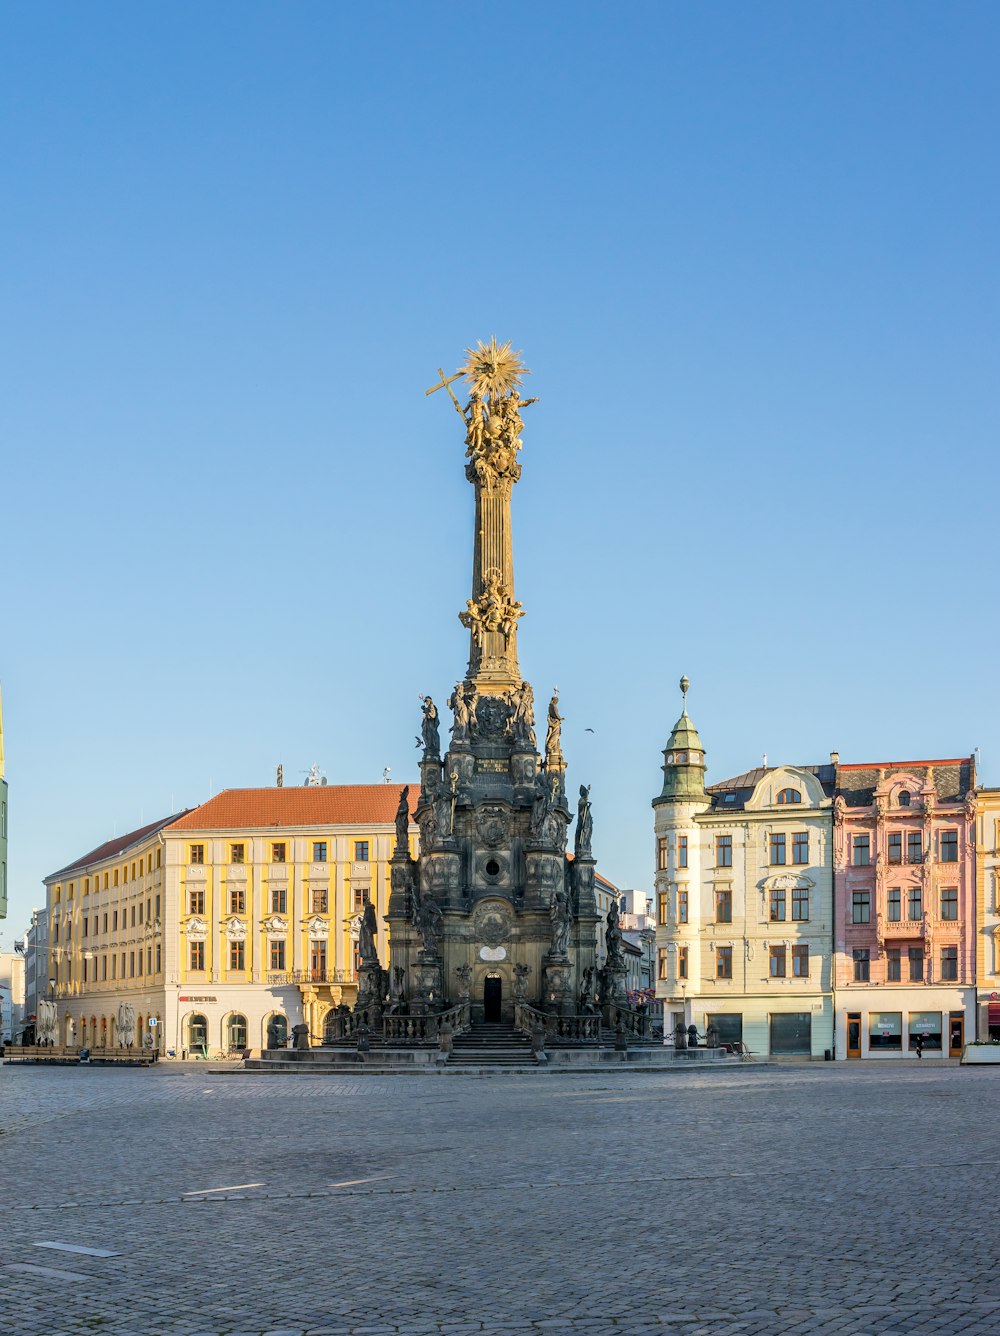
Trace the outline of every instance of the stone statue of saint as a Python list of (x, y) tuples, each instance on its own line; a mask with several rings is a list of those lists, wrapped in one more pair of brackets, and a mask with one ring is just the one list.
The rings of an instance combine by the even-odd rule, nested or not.
[(566, 956), (569, 941), (570, 927), (570, 915), (565, 893), (561, 891), (554, 891), (550, 900), (549, 911), (552, 930), (551, 955), (561, 957)]
[(134, 1009), (129, 1002), (121, 1002), (118, 1008), (116, 1020), (117, 1035), (119, 1046), (129, 1048), (134, 1044), (136, 1022)]
[(594, 968), (588, 966), (583, 973), (578, 1003), (578, 1012), (585, 1013), (593, 1010), (594, 976)]
[(619, 918), (619, 907), (617, 899), (612, 899), (611, 905), (606, 916), (606, 929), (605, 938), (607, 965), (622, 965), (624, 961), (622, 942), (622, 935)]
[(534, 711), (533, 690), (529, 682), (524, 681), (519, 688), (511, 693), (512, 720), (511, 725), (515, 742), (520, 746), (533, 749), (536, 745), (534, 726)]
[(377, 922), (374, 905), (369, 900), (365, 905), (363, 914), (359, 926), (358, 947), (361, 965), (378, 964), (378, 960), (376, 944)]
[(402, 789), (395, 818), (396, 849), (401, 852), (408, 851), (409, 845), (408, 831), (409, 825), (409, 785)]
[(454, 714), (454, 722), (451, 730), (454, 742), (463, 742), (468, 740), (470, 727), (470, 715), (469, 700), (466, 694), (466, 686), (464, 682), (457, 683), (448, 703)]
[(416, 926), (421, 936), (424, 951), (428, 954), (435, 954), (440, 933), (441, 917), (441, 910), (434, 901), (425, 897), (421, 902), (418, 909)]
[(530, 820), (530, 833), (535, 838), (540, 838), (543, 834), (546, 818), (550, 810), (550, 798), (549, 789), (543, 778), (539, 776), (536, 780), (536, 784)]
[(547, 728), (545, 748), (546, 760), (553, 759), (558, 759), (561, 753), (560, 743), (561, 725), (564, 720), (558, 710), (558, 691), (555, 691), (549, 703), (547, 717)]
[(428, 755), (436, 757), (440, 752), (439, 718), (438, 711), (431, 697), (426, 695), (423, 702), (422, 709), (423, 716), (422, 725), (422, 740), (425, 751)]
[(593, 824), (591, 804), (589, 800), (590, 786), (581, 786), (579, 791), (578, 814), (575, 844), (576, 853), (589, 853), (591, 846)]

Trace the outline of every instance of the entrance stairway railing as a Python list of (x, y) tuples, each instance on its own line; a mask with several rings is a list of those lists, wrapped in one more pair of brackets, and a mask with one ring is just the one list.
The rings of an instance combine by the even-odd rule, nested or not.
[[(469, 1003), (464, 1001), (444, 1012), (428, 1015), (410, 1015), (398, 1014), (382, 1017), (380, 1026), (370, 1027), (370, 1039), (390, 1044), (420, 1044), (437, 1043), (442, 1026), (448, 1023), (454, 1035), (468, 1030), (470, 1024)], [(340, 1043), (357, 1039), (365, 1018), (361, 1014), (347, 1013), (328, 1018), (324, 1031), (324, 1043)]]
[(530, 1036), (536, 1025), (542, 1026), (547, 1041), (555, 1040), (566, 1043), (595, 1043), (600, 1041), (601, 1016), (593, 1014), (563, 1016), (543, 1012), (524, 1002), (515, 1002), (514, 1023), (517, 1029)]

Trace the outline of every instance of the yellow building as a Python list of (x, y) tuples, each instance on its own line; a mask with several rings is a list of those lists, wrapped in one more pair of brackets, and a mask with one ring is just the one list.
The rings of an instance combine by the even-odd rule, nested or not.
[(49, 974), (57, 1007), (57, 1042), (101, 1048), (150, 1042), (163, 1053), (219, 1054), (283, 1042), (294, 1025), (305, 1021), (315, 1041), (322, 1037), (326, 1016), (356, 996), (356, 941), (358, 924), (368, 899), (375, 904), (381, 958), (388, 960), (383, 919), (388, 904), (390, 864), (401, 785), (379, 785), (227, 790), (195, 809), (158, 821), (101, 846), (46, 879), (50, 928)]
[(990, 1038), (1000, 1039), (1000, 788), (981, 788), (976, 792), (975, 835), (976, 857), (976, 916), (977, 1038), (983, 1040)]

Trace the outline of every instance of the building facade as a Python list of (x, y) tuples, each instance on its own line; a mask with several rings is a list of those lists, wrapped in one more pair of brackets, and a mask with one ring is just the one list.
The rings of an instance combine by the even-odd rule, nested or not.
[(833, 1046), (832, 943), (833, 907), (832, 812), (835, 767), (766, 766), (706, 788), (705, 752), (685, 707), (664, 749), (664, 788), (655, 800), (657, 996), (663, 1002), (665, 1032), (693, 1024), (703, 1037), (712, 1026), (721, 1043), (740, 1042), (755, 1054), (822, 1057)]
[(838, 1058), (930, 1056), (959, 1057), (965, 1040), (974, 1034), (976, 979), (976, 865), (973, 838), (976, 810), (974, 757), (959, 759), (838, 766), (835, 806), (836, 1050)]
[(976, 880), (976, 971), (977, 993), (975, 1039), (1000, 1041), (1000, 788), (980, 788), (976, 795), (975, 836)]
[(370, 900), (380, 923), (388, 905), (390, 862), (402, 785), (365, 785), (227, 790), (195, 809), (164, 819), (103, 845), (46, 879), (50, 928), (49, 966), (58, 1012), (58, 1042), (92, 1047), (149, 1044), (167, 1054), (217, 1055), (283, 1043), (295, 1024), (306, 1023), (315, 1042), (322, 1038), (327, 1017), (357, 996), (357, 927)]
[(23, 956), (16, 952), (0, 952), (0, 1043), (16, 1043), (20, 1041), (25, 1022), (25, 964)]

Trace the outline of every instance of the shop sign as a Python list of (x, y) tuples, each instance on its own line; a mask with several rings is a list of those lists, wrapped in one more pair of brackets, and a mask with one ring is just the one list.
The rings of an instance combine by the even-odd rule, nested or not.
[(179, 995), (179, 1002), (206, 1003), (213, 1003), (217, 1002), (217, 996)]

